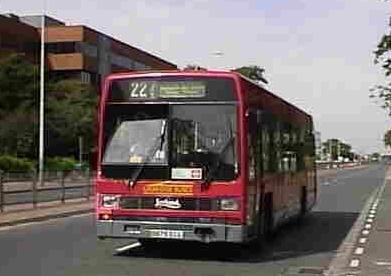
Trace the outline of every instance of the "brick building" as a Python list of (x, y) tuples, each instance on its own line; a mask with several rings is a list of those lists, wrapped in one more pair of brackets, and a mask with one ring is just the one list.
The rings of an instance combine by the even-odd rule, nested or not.
[(16, 52), (26, 54), (30, 61), (36, 62), (39, 51), (39, 39), (37, 29), (20, 21), (18, 17), (11, 14), (5, 15), (0, 15), (0, 57), (2, 57)]
[[(103, 77), (109, 73), (114, 72), (134, 70), (161, 70), (177, 69), (176, 65), (157, 57), (142, 50), (129, 45), (83, 25), (75, 25), (70, 26), (56, 19), (45, 16), (45, 39), (46, 59), (48, 71), (50, 76), (80, 79), (83, 82), (98, 85)], [(41, 16), (19, 16), (7, 14), (9, 15), (0, 15), (0, 54), (7, 54), (13, 52), (25, 53), (28, 58), (36, 62), (39, 60), (40, 36)]]

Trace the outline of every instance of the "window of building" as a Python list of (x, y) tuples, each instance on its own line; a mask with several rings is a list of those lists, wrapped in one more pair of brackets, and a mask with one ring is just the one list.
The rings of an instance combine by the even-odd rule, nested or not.
[(117, 66), (122, 68), (135, 69), (135, 64), (136, 62), (131, 59), (127, 57), (112, 53), (111, 54), (111, 63)]
[(91, 82), (91, 74), (87, 72), (81, 72), (81, 82), (84, 84), (90, 84)]
[(79, 52), (80, 52), (90, 57), (96, 58), (98, 55), (98, 50), (96, 46), (92, 44), (85, 42), (77, 42), (76, 45), (76, 51)]
[(58, 43), (46, 43), (45, 47), (47, 53), (58, 54), (64, 54), (73, 53), (77, 52), (76, 47), (76, 43), (74, 42), (60, 42)]

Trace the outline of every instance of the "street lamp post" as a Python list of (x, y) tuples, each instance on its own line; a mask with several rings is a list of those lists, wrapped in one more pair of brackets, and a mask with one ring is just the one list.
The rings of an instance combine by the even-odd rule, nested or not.
[(40, 69), (40, 91), (39, 114), (39, 183), (43, 184), (43, 179), (44, 159), (44, 81), (45, 59), (45, 51), (44, 47), (45, 43), (45, 13), (43, 13), (41, 20), (41, 36)]
[[(217, 58), (220, 58), (224, 56), (224, 52), (223, 52), (219, 50), (212, 52), (211, 55)], [(221, 67), (222, 66), (217, 66), (220, 68), (217, 69), (223, 69), (219, 67)], [(219, 63), (221, 62), (216, 62)]]

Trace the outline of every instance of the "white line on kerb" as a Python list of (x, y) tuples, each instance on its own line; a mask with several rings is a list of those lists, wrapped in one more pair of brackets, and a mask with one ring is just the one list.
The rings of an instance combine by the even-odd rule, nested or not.
[(367, 230), (363, 230), (362, 233), (364, 235), (368, 235), (369, 233), (369, 231)]
[(368, 217), (371, 218), (375, 218), (375, 215), (373, 214), (369, 214)]
[(355, 259), (351, 260), (351, 261), (349, 265), (351, 267), (358, 267), (360, 264), (360, 260), (358, 259)]
[(364, 248), (362, 247), (357, 247), (354, 252), (354, 254), (358, 255), (362, 255), (364, 252)]
[(375, 214), (376, 212), (376, 210), (370, 210), (369, 213), (371, 214)]
[(369, 218), (365, 221), (368, 223), (372, 223), (375, 221), (371, 218)]

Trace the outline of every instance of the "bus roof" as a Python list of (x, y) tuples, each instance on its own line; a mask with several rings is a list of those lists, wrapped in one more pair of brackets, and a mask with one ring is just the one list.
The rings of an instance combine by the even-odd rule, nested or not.
[(175, 76), (196, 76), (219, 77), (223, 77), (240, 78), (252, 85), (256, 86), (260, 89), (265, 93), (272, 97), (274, 101), (279, 102), (291, 109), (300, 116), (306, 117), (306, 120), (312, 122), (312, 117), (307, 113), (301, 109), (277, 95), (268, 90), (264, 87), (253, 80), (244, 76), (237, 72), (230, 70), (163, 70), (153, 71), (149, 70), (147, 71), (134, 71), (115, 73), (108, 75), (106, 79), (108, 81), (130, 77), (152, 77)]

